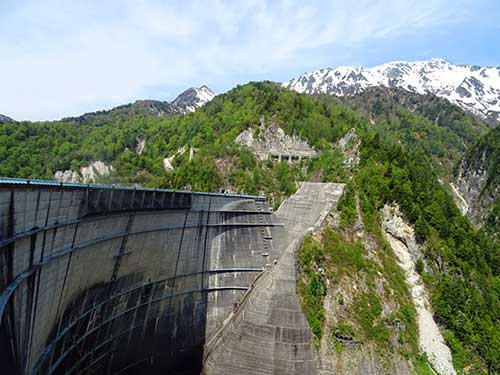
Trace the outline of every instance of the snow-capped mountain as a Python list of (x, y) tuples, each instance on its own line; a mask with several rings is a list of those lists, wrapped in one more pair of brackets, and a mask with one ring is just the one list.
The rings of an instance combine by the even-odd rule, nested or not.
[(447, 99), (451, 102), (493, 123), (500, 123), (500, 67), (483, 67), (475, 65), (455, 65), (443, 59), (434, 59), (427, 61), (405, 62), (401, 61), (391, 62), (370, 68), (342, 66), (334, 69), (328, 68), (303, 74), (297, 78), (284, 83), (284, 87), (303, 93), (314, 94), (327, 94), (339, 96), (354, 95), (363, 91), (369, 87), (377, 86), (396, 87), (422, 94), (430, 93)]
[(198, 88), (194, 87), (188, 89), (179, 95), (171, 104), (178, 109), (180, 113), (185, 113), (194, 112), (198, 108), (210, 101), (215, 97), (215, 93), (211, 89), (204, 85)]

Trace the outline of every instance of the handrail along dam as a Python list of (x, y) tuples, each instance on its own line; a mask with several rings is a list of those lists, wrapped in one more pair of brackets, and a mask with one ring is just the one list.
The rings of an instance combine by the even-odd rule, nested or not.
[[(237, 340), (255, 345), (261, 338), (267, 347), (276, 349), (274, 353), (260, 353), (269, 357), (262, 372), (255, 368), (253, 373), (278, 373), (315, 374), (311, 336), (294, 296), (295, 268), (293, 252), (307, 228), (316, 225), (335, 203), (343, 189), (339, 184), (303, 183), (298, 193), (310, 199), (304, 203), (292, 200), (275, 214), (269, 208), (264, 197), (255, 196), (77, 184), (66, 184), (44, 181), (0, 179), (0, 361), (3, 372), (10, 374), (209, 374), (231, 373), (237, 360), (245, 367), (244, 348), (232, 345), (230, 352), (223, 347)], [(299, 335), (283, 327), (300, 322)], [(298, 345), (307, 349), (307, 364), (297, 351)], [(293, 313), (287, 321), (278, 317), (286, 312), (286, 305)], [(258, 318), (254, 310), (257, 303), (266, 303)], [(274, 282), (286, 289), (266, 292)], [(269, 299), (276, 294), (278, 305)], [(254, 353), (251, 360), (258, 360), (259, 353)], [(252, 373), (247, 367), (242, 373)]]

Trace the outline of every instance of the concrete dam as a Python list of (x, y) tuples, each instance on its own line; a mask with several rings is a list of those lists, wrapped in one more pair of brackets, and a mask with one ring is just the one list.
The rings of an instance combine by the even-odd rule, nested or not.
[(317, 367), (312, 337), (295, 294), (296, 270), (295, 254), (304, 235), (321, 222), (342, 195), (343, 184), (302, 183), (296, 194), (283, 203), (274, 214), (263, 197), (232, 194), (221, 194), (109, 186), (0, 179), (0, 362), (2, 373), (15, 375), (44, 374), (317, 374)]

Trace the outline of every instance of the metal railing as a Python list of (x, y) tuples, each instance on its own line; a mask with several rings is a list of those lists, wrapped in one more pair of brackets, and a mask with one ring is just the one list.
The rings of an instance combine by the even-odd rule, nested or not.
[(233, 193), (198, 192), (180, 189), (170, 189), (150, 188), (138, 186), (131, 186), (111, 184), (99, 184), (70, 182), (63, 182), (51, 180), (26, 179), (20, 178), (0, 177), (0, 186), (5, 185), (37, 186), (44, 187), (56, 187), (71, 188), (90, 189), (88, 188), (97, 189), (128, 190), (165, 192), (168, 193), (186, 193), (196, 195), (221, 196), (227, 196), (232, 197), (264, 200), (264, 196)]

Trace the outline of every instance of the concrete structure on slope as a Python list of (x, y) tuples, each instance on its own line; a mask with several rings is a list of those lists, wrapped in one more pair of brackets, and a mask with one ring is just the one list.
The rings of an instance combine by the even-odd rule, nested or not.
[(227, 320), (225, 325), (215, 337), (205, 347), (204, 374), (229, 375), (233, 374), (246, 375), (264, 374), (283, 375), (312, 375), (318, 373), (316, 354), (310, 329), (301, 310), (296, 293), (297, 275), (296, 253), (304, 236), (315, 228), (319, 227), (331, 209), (335, 206), (343, 191), (344, 184), (324, 183), (302, 183), (297, 193), (284, 202), (276, 213), (277, 218), (285, 224), (285, 235), (276, 245), (282, 255), (273, 268), (263, 274), (255, 283), (254, 287), (245, 297), (237, 311)]
[[(274, 216), (263, 197), (92, 185), (0, 179), (0, 362), (3, 373), (18, 375), (41, 374), (200, 374), (205, 357), (207, 373), (231, 373), (226, 358), (220, 355), (221, 342), (228, 341), (228, 326), (241, 331), (233, 317), (247, 321), (253, 311), (258, 311), (254, 319), (257, 339), (266, 339), (265, 350), (274, 349), (252, 357), (264, 369), (246, 373), (314, 373), (314, 357), (307, 325), (300, 311), (294, 289), (295, 249), (309, 227), (315, 225), (334, 203), (342, 190), (335, 184), (305, 184)], [(246, 356), (234, 346), (231, 358), (244, 366)], [(255, 341), (247, 350), (259, 347)], [(276, 335), (274, 342), (267, 333)], [(237, 311), (249, 311), (246, 316)]]
[(275, 159), (280, 161), (285, 160), (289, 162), (298, 161), (305, 159), (316, 157), (319, 153), (304, 140), (295, 135), (291, 136), (287, 135), (283, 129), (279, 126), (277, 122), (272, 121), (270, 124), (266, 124), (265, 118), (261, 116), (259, 128), (249, 128), (240, 133), (236, 139), (236, 143), (251, 149), (254, 154), (261, 160), (266, 160), (270, 158)]

